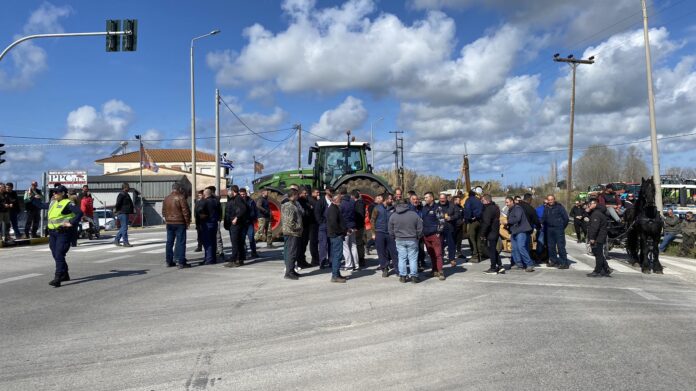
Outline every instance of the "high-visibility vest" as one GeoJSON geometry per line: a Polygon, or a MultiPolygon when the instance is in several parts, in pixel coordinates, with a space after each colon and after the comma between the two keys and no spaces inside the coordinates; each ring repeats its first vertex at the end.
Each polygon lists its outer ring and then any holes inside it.
{"type": "Polygon", "coordinates": [[[65,208],[70,202],[68,198],[62,200],[53,202],[50,207],[48,213],[48,229],[57,229],[63,226],[64,222],[68,222],[73,219],[75,215],[72,211],[68,214],[64,214],[62,213],[65,208]]]}

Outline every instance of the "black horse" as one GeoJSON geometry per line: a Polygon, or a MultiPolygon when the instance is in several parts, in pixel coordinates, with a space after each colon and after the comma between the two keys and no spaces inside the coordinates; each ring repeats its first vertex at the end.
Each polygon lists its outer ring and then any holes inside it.
{"type": "Polygon", "coordinates": [[[627,249],[631,259],[631,264],[640,263],[642,272],[648,274],[652,271],[657,274],[663,274],[663,269],[658,256],[659,252],[658,248],[664,223],[656,206],[655,199],[656,190],[652,177],[646,179],[642,177],[642,181],[638,199],[633,208],[628,211],[625,216],[628,227],[627,249]]]}

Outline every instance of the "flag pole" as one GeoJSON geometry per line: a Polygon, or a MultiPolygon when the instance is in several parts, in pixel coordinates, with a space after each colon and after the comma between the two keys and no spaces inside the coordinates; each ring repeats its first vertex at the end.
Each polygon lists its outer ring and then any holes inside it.
{"type": "Polygon", "coordinates": [[[140,210],[141,228],[145,228],[143,209],[144,209],[143,194],[143,179],[142,175],[143,165],[143,146],[142,142],[141,135],[134,136],[139,140],[140,167],[139,176],[140,176],[139,181],[139,188],[140,210]]]}

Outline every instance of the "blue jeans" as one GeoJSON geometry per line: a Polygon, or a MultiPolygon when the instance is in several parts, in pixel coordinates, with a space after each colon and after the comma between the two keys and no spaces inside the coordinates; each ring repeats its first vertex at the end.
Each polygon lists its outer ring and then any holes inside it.
{"type": "Polygon", "coordinates": [[[664,252],[669,243],[670,243],[676,238],[676,234],[674,233],[669,232],[665,232],[663,236],[663,238],[660,244],[659,245],[659,250],[660,252],[664,252]]]}
{"type": "Polygon", "coordinates": [[[128,214],[117,214],[117,220],[119,221],[120,227],[118,232],[115,238],[115,242],[120,242],[122,238],[124,243],[129,243],[128,236],[128,214]]]}
{"type": "Polygon", "coordinates": [[[166,227],[167,237],[165,251],[165,260],[167,264],[173,264],[175,259],[177,263],[181,264],[185,263],[186,226],[183,224],[167,224],[166,227]]]}
{"type": "Polygon", "coordinates": [[[396,240],[396,245],[398,256],[399,276],[407,276],[406,264],[408,261],[408,266],[410,270],[410,275],[415,278],[418,274],[418,267],[417,263],[418,259],[418,240],[396,240]]]}
{"type": "Polygon", "coordinates": [[[530,257],[528,247],[528,240],[529,234],[525,232],[520,232],[522,233],[512,234],[512,256],[515,264],[524,268],[529,267],[534,265],[530,257]]]}
{"type": "Polygon", "coordinates": [[[343,245],[344,237],[342,236],[330,237],[331,264],[332,268],[332,277],[340,277],[340,264],[343,253],[343,245]]]}
{"type": "Polygon", "coordinates": [[[564,229],[557,227],[547,227],[548,252],[550,261],[560,265],[569,265],[569,262],[567,258],[565,234],[564,229]]]}
{"type": "Polygon", "coordinates": [[[247,231],[247,236],[249,243],[251,254],[256,254],[257,250],[255,238],[254,224],[250,223],[248,226],[247,231]]]}

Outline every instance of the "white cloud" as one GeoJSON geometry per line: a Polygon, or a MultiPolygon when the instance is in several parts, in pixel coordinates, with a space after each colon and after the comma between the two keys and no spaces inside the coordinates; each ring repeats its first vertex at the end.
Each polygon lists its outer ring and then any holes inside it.
{"type": "Polygon", "coordinates": [[[361,100],[349,95],[340,105],[333,109],[325,111],[321,116],[318,122],[311,126],[311,132],[320,136],[332,139],[341,139],[346,130],[354,130],[361,127],[365,122],[368,116],[368,111],[364,108],[361,100]]]}
{"type": "Polygon", "coordinates": [[[89,105],[82,106],[70,112],[67,118],[67,131],[64,138],[75,139],[117,139],[121,138],[125,135],[127,128],[133,121],[133,110],[126,104],[119,100],[113,99],[106,102],[100,111],[89,105]]]}
{"type": "MultiPolygon", "coordinates": [[[[463,154],[465,142],[472,156],[472,172],[491,172],[491,167],[500,166],[525,179],[530,178],[529,167],[541,167],[544,173],[550,160],[554,158],[563,160],[568,141],[570,77],[569,71],[561,67],[563,74],[554,81],[549,96],[541,96],[539,75],[511,77],[488,99],[465,104],[435,105],[424,102],[402,102],[398,126],[409,131],[408,136],[406,160],[422,170],[453,176],[457,169],[460,157],[447,154],[463,154]],[[548,150],[561,149],[556,153],[542,153],[527,155],[509,155],[513,152],[548,150]],[[408,152],[427,152],[442,151],[443,155],[426,155],[410,154],[408,152]],[[479,152],[496,155],[478,156],[479,152]]],[[[580,148],[596,143],[607,144],[631,142],[649,137],[649,127],[642,30],[614,35],[597,46],[588,48],[582,56],[597,55],[596,64],[578,67],[577,80],[575,130],[575,147],[580,148]]],[[[674,65],[666,61],[683,44],[670,38],[667,30],[662,28],[650,31],[653,53],[658,133],[663,136],[696,132],[696,113],[693,109],[696,101],[696,56],[686,56],[674,65]]],[[[661,140],[660,147],[664,159],[669,159],[669,154],[693,149],[692,137],[661,140]]],[[[649,157],[650,143],[635,144],[649,157]]],[[[579,151],[574,154],[576,159],[583,153],[579,151]]]]}
{"type": "Polygon", "coordinates": [[[311,91],[332,92],[353,89],[364,89],[380,93],[388,93],[395,86],[409,84],[418,70],[430,68],[448,59],[454,46],[454,21],[442,13],[434,12],[408,26],[403,24],[396,16],[384,13],[376,16],[372,20],[367,16],[374,12],[374,2],[366,0],[351,0],[339,7],[315,9],[311,1],[284,2],[283,7],[291,23],[285,31],[274,34],[258,24],[248,27],[244,33],[250,42],[238,55],[230,51],[217,52],[208,54],[208,65],[217,72],[217,82],[226,86],[235,86],[244,83],[273,82],[277,88],[285,92],[311,91]]]}
{"type": "Polygon", "coordinates": [[[143,141],[154,140],[158,140],[163,138],[162,134],[159,130],[155,129],[147,129],[142,135],[142,139],[143,141]]]}
{"type": "Polygon", "coordinates": [[[48,2],[44,2],[39,8],[32,13],[24,27],[24,34],[38,34],[61,33],[65,31],[59,22],[59,19],[69,16],[72,12],[72,9],[68,6],[56,6],[48,2]]]}
{"type": "MultiPolygon", "coordinates": [[[[47,69],[47,56],[45,50],[36,45],[33,41],[22,42],[9,53],[12,60],[13,68],[10,73],[0,68],[0,90],[9,90],[27,88],[33,85],[37,76],[47,69]]],[[[52,3],[45,2],[36,10],[32,13],[23,28],[23,35],[27,35],[42,33],[56,33],[63,32],[63,28],[59,23],[59,19],[66,17],[72,12],[70,7],[66,6],[58,7],[51,4],[52,3]]],[[[22,35],[16,35],[13,39],[20,39],[22,35]]]]}
{"type": "MultiPolygon", "coordinates": [[[[533,28],[555,30],[558,39],[571,43],[576,43],[580,40],[587,39],[598,39],[602,36],[612,35],[619,32],[640,21],[640,2],[632,0],[586,0],[581,3],[573,0],[416,0],[410,0],[410,4],[413,8],[425,10],[464,10],[477,7],[482,7],[499,12],[511,24],[533,28]],[[602,35],[597,34],[600,27],[602,35]]],[[[587,44],[592,42],[583,42],[587,44]]]]}

